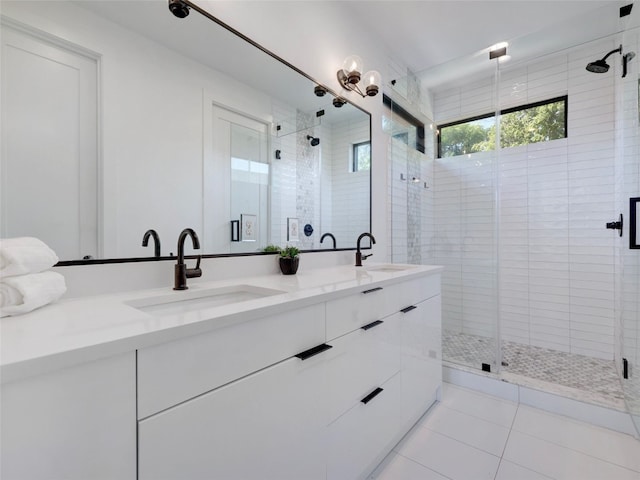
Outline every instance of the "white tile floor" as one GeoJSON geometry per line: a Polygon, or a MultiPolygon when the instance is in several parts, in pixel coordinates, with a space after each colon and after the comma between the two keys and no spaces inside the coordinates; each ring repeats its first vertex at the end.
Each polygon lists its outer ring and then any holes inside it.
{"type": "Polygon", "coordinates": [[[433,407],[385,460],[371,478],[382,480],[539,480],[545,479],[580,480],[640,480],[640,441],[630,436],[460,387],[444,383],[442,401],[433,407]]]}

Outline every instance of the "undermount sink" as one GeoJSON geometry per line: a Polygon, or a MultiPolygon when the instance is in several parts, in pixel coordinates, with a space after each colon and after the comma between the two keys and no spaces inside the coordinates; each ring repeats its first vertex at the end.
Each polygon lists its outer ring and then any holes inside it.
{"type": "Polygon", "coordinates": [[[133,300],[125,303],[144,312],[160,316],[182,314],[203,309],[229,305],[266,297],[286,293],[284,291],[249,285],[234,285],[232,286],[182,292],[133,300]]]}
{"type": "Polygon", "coordinates": [[[366,268],[367,271],[390,272],[398,272],[407,270],[416,267],[412,265],[388,264],[383,265],[376,265],[366,268]]]}

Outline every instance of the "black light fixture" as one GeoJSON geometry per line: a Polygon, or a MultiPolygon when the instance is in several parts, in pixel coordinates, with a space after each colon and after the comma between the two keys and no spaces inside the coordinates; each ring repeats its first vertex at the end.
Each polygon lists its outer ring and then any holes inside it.
{"type": "Polygon", "coordinates": [[[379,91],[381,81],[381,77],[380,73],[374,70],[368,71],[363,76],[363,61],[358,55],[350,55],[345,60],[341,69],[337,71],[337,78],[342,87],[350,91],[354,91],[363,97],[370,96],[375,96],[379,91]],[[359,85],[362,81],[364,92],[359,85]]]}

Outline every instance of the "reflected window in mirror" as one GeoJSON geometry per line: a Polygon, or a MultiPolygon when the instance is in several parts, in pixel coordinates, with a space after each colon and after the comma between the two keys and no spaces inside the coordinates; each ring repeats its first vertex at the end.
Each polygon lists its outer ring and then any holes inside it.
{"type": "Polygon", "coordinates": [[[367,141],[353,144],[352,159],[352,171],[355,172],[359,171],[370,170],[371,166],[371,141],[367,141]]]}

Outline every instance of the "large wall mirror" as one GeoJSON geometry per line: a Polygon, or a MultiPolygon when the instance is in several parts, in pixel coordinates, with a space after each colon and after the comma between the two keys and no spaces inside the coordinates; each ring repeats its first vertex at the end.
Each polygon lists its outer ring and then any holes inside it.
{"type": "Polygon", "coordinates": [[[319,242],[325,232],[334,234],[337,248],[354,248],[359,234],[370,229],[371,115],[348,103],[335,109],[332,95],[316,96],[312,79],[195,11],[181,20],[170,13],[166,0],[122,2],[92,1],[2,1],[2,146],[0,211],[0,237],[37,236],[49,244],[63,261],[145,258],[155,256],[151,241],[148,248],[141,246],[144,233],[151,228],[160,235],[162,258],[176,253],[177,238],[182,228],[191,227],[200,235],[202,254],[243,254],[261,251],[268,244],[295,245],[304,250],[333,248],[333,241],[319,242]]]}

